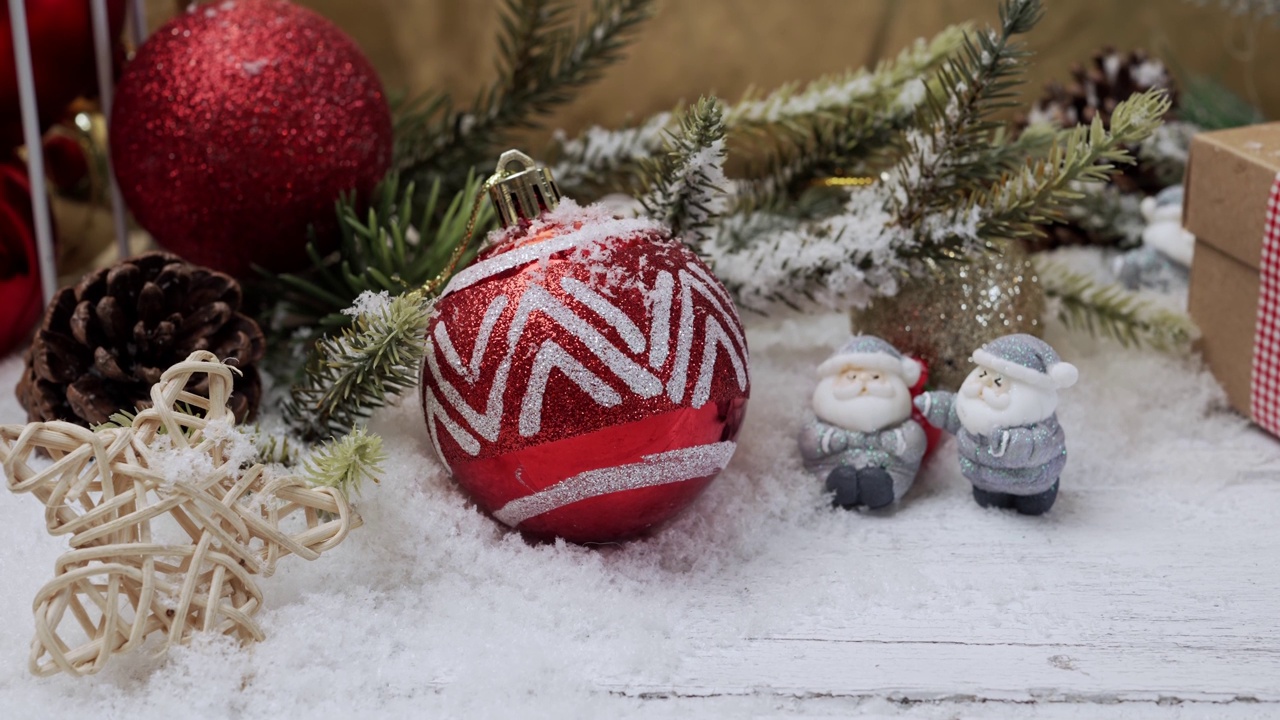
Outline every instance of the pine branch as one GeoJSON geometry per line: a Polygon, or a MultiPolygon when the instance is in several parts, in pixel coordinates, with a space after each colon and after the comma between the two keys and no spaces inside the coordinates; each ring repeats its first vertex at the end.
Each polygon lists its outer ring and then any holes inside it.
{"type": "Polygon", "coordinates": [[[572,29],[565,27],[565,17],[574,4],[565,0],[509,0],[503,19],[504,31],[499,40],[501,55],[499,78],[466,111],[455,111],[448,98],[428,98],[400,127],[397,168],[416,180],[444,178],[446,190],[461,186],[461,178],[477,167],[492,163],[496,151],[514,131],[537,127],[543,117],[573,98],[577,91],[598,79],[606,67],[618,61],[639,27],[652,13],[652,0],[595,0],[592,11],[572,29]]]}
{"type": "Polygon", "coordinates": [[[254,425],[250,432],[254,440],[257,453],[257,461],[266,464],[279,464],[292,467],[297,464],[302,451],[301,447],[286,435],[279,435],[266,432],[260,426],[254,425]]]}
{"type": "Polygon", "coordinates": [[[913,235],[895,223],[895,217],[886,210],[890,190],[886,182],[851,191],[839,213],[816,221],[802,221],[771,213],[736,214],[727,218],[699,250],[740,307],[766,314],[785,307],[798,312],[817,310],[843,310],[866,305],[876,296],[893,294],[910,269],[902,249],[909,246],[913,235]]]}
{"type": "MultiPolygon", "coordinates": [[[[322,257],[311,244],[307,246],[313,268],[301,274],[267,275],[286,315],[292,323],[319,327],[327,332],[350,325],[352,316],[343,312],[363,293],[384,291],[396,296],[425,285],[446,270],[457,247],[466,240],[468,215],[484,185],[481,179],[469,175],[462,190],[443,205],[441,181],[434,182],[425,197],[419,198],[412,183],[402,187],[394,174],[377,186],[368,210],[362,214],[349,196],[339,201],[336,209],[341,230],[341,242],[338,251],[322,257]]],[[[494,219],[489,203],[482,203],[475,230],[482,235],[494,219]]],[[[467,265],[475,254],[471,250],[459,260],[459,268],[467,265]]]]}
{"type": "Polygon", "coordinates": [[[1059,318],[1067,328],[1086,331],[1091,335],[1112,338],[1126,347],[1148,346],[1167,351],[1184,348],[1197,332],[1188,316],[1157,307],[1120,287],[1099,285],[1088,277],[1053,265],[1040,270],[1040,281],[1047,297],[1057,302],[1059,318]]]}
{"type": "Polygon", "coordinates": [[[1130,249],[1140,245],[1145,222],[1141,213],[1141,196],[1122,192],[1114,184],[1085,183],[1075,183],[1070,188],[1080,194],[1080,198],[1066,206],[1063,214],[1067,221],[1097,239],[1099,243],[1122,249],[1130,249]]]}
{"type": "Polygon", "coordinates": [[[966,36],[960,53],[943,63],[938,73],[940,91],[929,90],[920,123],[924,130],[912,133],[908,139],[909,150],[900,162],[895,195],[892,200],[893,211],[901,225],[911,228],[920,227],[929,213],[956,207],[956,197],[977,188],[998,164],[989,154],[993,134],[1002,126],[991,117],[997,111],[1012,107],[1029,52],[1014,38],[1031,30],[1043,16],[1042,0],[1006,0],[1000,5],[1000,29],[966,36]]]}
{"type": "Polygon", "coordinates": [[[723,169],[725,156],[723,111],[718,99],[703,97],[682,116],[679,133],[669,133],[665,154],[646,163],[645,192],[640,201],[647,215],[670,227],[674,235],[691,244],[701,243],[705,238],[705,231],[726,208],[725,190],[728,182],[723,169]]]}
{"type": "Polygon", "coordinates": [[[358,427],[340,438],[329,440],[316,449],[304,462],[302,470],[305,478],[314,486],[335,488],[349,497],[360,492],[363,480],[368,479],[378,484],[383,464],[387,458],[380,436],[368,434],[364,427],[358,427]]]}
{"type": "MultiPolygon", "coordinates": [[[[862,69],[820,78],[806,85],[789,83],[762,97],[751,92],[724,112],[730,152],[751,166],[738,192],[752,196],[756,208],[821,174],[854,170],[878,149],[883,149],[913,116],[923,96],[921,81],[961,44],[964,26],[948,28],[928,42],[921,40],[901,52],[895,60],[883,62],[872,71],[862,69]]],[[[552,168],[559,184],[581,198],[595,197],[607,192],[628,190],[636,177],[642,175],[643,161],[662,151],[667,133],[677,125],[680,109],[655,115],[637,125],[616,130],[592,127],[574,139],[558,138],[557,159],[552,168]]]]}
{"type": "Polygon", "coordinates": [[[1115,107],[1108,132],[1098,117],[1092,124],[1067,131],[1046,158],[1029,163],[1022,170],[1003,179],[987,190],[974,195],[970,206],[980,209],[979,234],[984,237],[1020,238],[1033,236],[1041,232],[1038,226],[1050,222],[1062,222],[1066,208],[1082,195],[1072,187],[1076,183],[1103,183],[1113,174],[1117,163],[1133,163],[1133,158],[1129,149],[1149,136],[1159,125],[1171,103],[1164,89],[1153,89],[1133,96],[1115,107]]]}
{"type": "Polygon", "coordinates": [[[821,78],[798,92],[794,86],[785,86],[762,100],[747,99],[730,109],[727,122],[732,130],[730,149],[748,166],[746,176],[737,183],[738,213],[766,207],[780,208],[800,195],[817,178],[865,173],[875,157],[897,149],[902,131],[913,125],[920,104],[925,98],[927,82],[937,68],[963,44],[966,28],[956,25],[945,30],[928,43],[921,41],[902,51],[895,60],[882,62],[871,72],[861,70],[834,77],[821,78]]]}
{"type": "Polygon", "coordinates": [[[307,439],[334,437],[347,433],[368,419],[373,411],[418,384],[430,304],[420,290],[386,299],[385,306],[358,314],[350,327],[343,328],[339,336],[323,338],[317,342],[304,369],[304,377],[292,388],[290,398],[284,405],[284,415],[292,427],[307,439]]]}
{"type": "Polygon", "coordinates": [[[611,130],[596,126],[591,127],[575,138],[567,139],[561,132],[556,135],[556,161],[550,166],[558,185],[569,194],[584,200],[599,197],[607,193],[629,189],[635,178],[643,175],[642,168],[646,160],[661,152],[667,135],[675,126],[680,108],[672,112],[659,112],[637,125],[611,130]]]}
{"type": "Polygon", "coordinates": [[[737,133],[764,133],[788,129],[799,135],[807,133],[809,127],[826,120],[839,120],[850,108],[870,103],[877,104],[887,99],[895,100],[912,111],[923,97],[913,85],[936,69],[961,46],[967,29],[966,24],[947,27],[928,41],[921,39],[903,49],[893,60],[882,60],[873,70],[859,69],[821,77],[801,87],[798,83],[786,84],[761,98],[750,92],[726,111],[726,124],[737,133]],[[909,97],[899,97],[905,92],[909,97]]]}

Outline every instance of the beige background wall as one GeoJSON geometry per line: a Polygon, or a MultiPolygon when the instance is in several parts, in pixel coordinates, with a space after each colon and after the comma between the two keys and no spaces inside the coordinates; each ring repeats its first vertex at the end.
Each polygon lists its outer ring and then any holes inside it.
{"type": "MultiPolygon", "coordinates": [[[[551,121],[550,126],[574,130],[593,123],[616,125],[630,116],[643,116],[708,91],[733,100],[751,85],[765,88],[869,63],[895,52],[916,37],[932,34],[951,23],[967,20],[994,22],[999,0],[659,0],[657,15],[644,30],[627,59],[551,121]]],[[[1045,80],[1067,77],[1067,67],[1106,43],[1124,49],[1142,46],[1191,71],[1220,76],[1229,86],[1262,106],[1270,117],[1280,117],[1280,81],[1264,76],[1267,68],[1280,69],[1280,26],[1236,19],[1215,8],[1201,8],[1179,0],[1048,0],[1049,15],[1030,39],[1039,56],[1028,86],[1037,89],[1045,80]]],[[[443,86],[465,100],[492,77],[498,0],[298,0],[343,26],[365,50],[390,88],[416,92],[443,86]]],[[[149,0],[153,27],[173,14],[175,0],[149,0]]]]}

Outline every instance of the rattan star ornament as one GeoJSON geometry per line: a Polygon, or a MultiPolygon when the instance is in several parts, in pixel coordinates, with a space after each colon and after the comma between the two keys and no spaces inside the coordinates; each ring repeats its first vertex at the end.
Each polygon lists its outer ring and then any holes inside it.
{"type": "Polygon", "coordinates": [[[0,426],[0,458],[10,491],[31,494],[45,504],[47,529],[52,535],[68,535],[71,550],[57,559],[54,578],[39,590],[34,601],[36,632],[31,647],[30,670],[37,675],[97,673],[115,655],[134,650],[155,635],[159,652],[202,631],[230,635],[246,642],[264,638],[254,619],[263,599],[254,577],[271,575],[278,559],[291,553],[310,560],[339,544],[360,521],[341,490],[312,486],[296,476],[280,476],[258,462],[243,436],[233,430],[234,416],[228,405],[235,370],[202,350],[168,369],[151,391],[152,408],[142,411],[128,427],[93,430],[62,421],[0,426]],[[208,376],[208,399],[184,390],[203,375],[208,376]]]}

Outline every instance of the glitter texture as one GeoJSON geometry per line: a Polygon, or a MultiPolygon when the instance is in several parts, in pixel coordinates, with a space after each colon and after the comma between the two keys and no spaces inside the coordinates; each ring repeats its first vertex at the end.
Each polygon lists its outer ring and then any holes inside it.
{"type": "Polygon", "coordinates": [[[923,361],[928,368],[930,385],[949,390],[958,388],[972,367],[968,359],[974,349],[998,337],[1014,333],[1042,334],[1040,319],[1044,310],[1044,297],[1033,263],[1021,244],[1009,243],[1002,246],[1002,253],[978,256],[966,263],[954,263],[936,266],[936,272],[906,281],[896,296],[878,299],[864,311],[852,314],[853,332],[881,337],[904,353],[923,361]]]}
{"type": "Polygon", "coordinates": [[[195,7],[156,31],[141,48],[120,79],[110,125],[112,159],[123,194],[136,219],[161,244],[193,262],[244,276],[255,263],[273,270],[295,269],[306,263],[307,226],[315,225],[321,248],[335,245],[338,231],[332,205],[344,191],[366,195],[391,166],[392,126],[386,98],[377,74],[348,36],[315,13],[280,0],[236,0],[195,7]]]}
{"type": "Polygon", "coordinates": [[[721,442],[708,445],[690,447],[647,456],[637,463],[588,471],[574,476],[541,491],[512,501],[494,513],[495,517],[506,524],[513,526],[531,518],[582,500],[611,493],[683,481],[715,474],[727,465],[736,448],[735,442],[721,442]]]}
{"type": "Polygon", "coordinates": [[[595,207],[582,208],[568,200],[525,227],[497,232],[477,262],[454,277],[437,302],[428,335],[433,341],[424,363],[423,398],[430,439],[460,485],[500,520],[534,535],[559,537],[576,542],[605,542],[633,536],[665,521],[686,506],[728,461],[749,395],[748,355],[740,320],[726,292],[691,251],[647,220],[613,218],[595,207]],[[695,449],[718,448],[712,456],[695,449]]]}

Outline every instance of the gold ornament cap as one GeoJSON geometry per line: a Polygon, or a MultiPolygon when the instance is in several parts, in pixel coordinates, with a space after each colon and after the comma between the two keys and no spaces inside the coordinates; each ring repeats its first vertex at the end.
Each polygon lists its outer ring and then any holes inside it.
{"type": "Polygon", "coordinates": [[[508,227],[524,219],[532,220],[545,211],[553,210],[558,204],[562,196],[549,169],[537,166],[531,157],[520,151],[512,149],[503,153],[499,158],[494,176],[489,181],[489,195],[503,227],[508,227]]]}

